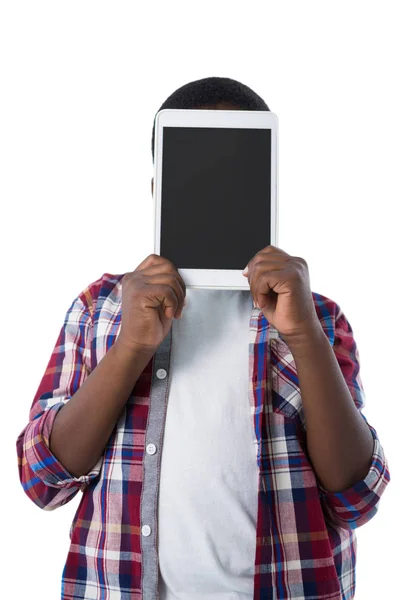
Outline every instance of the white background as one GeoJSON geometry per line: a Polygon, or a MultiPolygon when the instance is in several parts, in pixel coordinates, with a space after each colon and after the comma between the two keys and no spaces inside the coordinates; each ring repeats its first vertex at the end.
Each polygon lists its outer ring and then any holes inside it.
{"type": "Polygon", "coordinates": [[[60,599],[61,575],[69,545],[68,530],[81,495],[54,512],[44,512],[28,500],[19,483],[15,441],[27,422],[30,406],[71,302],[86,285],[104,274],[132,271],[153,249],[153,220],[151,138],[154,115],[168,95],[185,83],[208,76],[232,77],[253,88],[279,117],[280,248],[308,261],[312,289],[335,300],[342,307],[353,328],[361,359],[361,374],[368,401],[364,413],[376,429],[387,454],[392,478],[374,519],[358,530],[357,600],[393,598],[398,576],[399,437],[398,320],[399,290],[399,178],[400,96],[398,82],[400,47],[395,2],[248,2],[116,2],[2,2],[0,12],[0,145],[2,352],[2,547],[3,587],[13,599],[52,600],[60,599]]]}

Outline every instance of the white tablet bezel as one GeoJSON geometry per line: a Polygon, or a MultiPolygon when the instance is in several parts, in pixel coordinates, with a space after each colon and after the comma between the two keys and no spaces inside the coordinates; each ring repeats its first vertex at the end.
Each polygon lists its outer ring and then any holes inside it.
{"type": "MultiPolygon", "coordinates": [[[[222,110],[195,109],[163,109],[157,113],[155,123],[154,168],[154,252],[160,256],[161,191],[163,126],[194,127],[255,128],[266,128],[271,130],[271,245],[278,246],[278,193],[277,189],[278,179],[278,120],[276,114],[268,111],[222,110]]],[[[242,269],[238,270],[208,269],[178,269],[179,272],[188,288],[200,288],[242,290],[249,289],[247,278],[243,277],[242,272],[246,265],[243,265],[242,269]]]]}

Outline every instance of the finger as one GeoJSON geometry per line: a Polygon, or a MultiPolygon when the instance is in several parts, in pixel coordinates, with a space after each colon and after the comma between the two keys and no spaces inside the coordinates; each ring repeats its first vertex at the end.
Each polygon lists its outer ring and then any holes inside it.
{"type": "Polygon", "coordinates": [[[260,253],[267,254],[282,255],[287,257],[290,256],[290,255],[280,248],[277,247],[272,245],[269,245],[262,249],[258,254],[260,253]]]}
{"type": "Polygon", "coordinates": [[[248,274],[247,273],[249,284],[251,289],[254,289],[252,285],[257,284],[258,280],[260,276],[266,273],[271,273],[275,271],[281,271],[287,269],[287,263],[280,261],[267,261],[259,261],[250,268],[248,274]]]}
{"type": "Polygon", "coordinates": [[[181,284],[181,277],[174,274],[168,273],[156,273],[152,275],[146,275],[146,282],[151,285],[155,285],[160,284],[169,286],[174,292],[174,297],[176,298],[177,302],[176,306],[173,305],[175,317],[181,314],[183,309],[185,296],[184,290],[181,284]]]}
{"type": "Polygon", "coordinates": [[[161,308],[167,318],[171,318],[176,314],[179,303],[179,301],[174,288],[167,284],[154,284],[151,296],[157,300],[158,300],[159,304],[157,308],[161,308]]]}
{"type": "Polygon", "coordinates": [[[136,267],[135,271],[138,271],[144,269],[153,265],[156,265],[164,262],[166,259],[154,253],[148,256],[136,267]]]}
{"type": "Polygon", "coordinates": [[[159,273],[173,273],[179,280],[185,296],[186,296],[186,285],[181,275],[172,262],[164,258],[157,255],[150,255],[150,257],[155,256],[154,262],[150,261],[148,265],[140,269],[139,268],[144,262],[134,271],[147,269],[145,274],[153,275],[159,273]],[[159,259],[161,260],[157,260],[157,256],[159,259]]]}
{"type": "Polygon", "coordinates": [[[288,259],[293,258],[289,256],[272,256],[263,254],[265,255],[261,256],[259,255],[251,260],[248,265],[248,271],[253,270],[261,267],[266,270],[270,270],[272,268],[277,268],[277,266],[281,265],[284,267],[286,267],[288,263],[288,259]]]}
{"type": "MultiPolygon", "coordinates": [[[[282,269],[275,269],[267,272],[263,272],[258,275],[257,279],[253,284],[253,296],[255,300],[261,308],[268,304],[271,300],[275,301],[280,291],[283,284],[282,275],[282,269]]],[[[285,276],[284,278],[285,282],[287,279],[285,276]]]]}
{"type": "Polygon", "coordinates": [[[181,276],[179,274],[174,276],[172,284],[178,299],[178,305],[175,317],[180,318],[182,315],[183,308],[185,304],[186,286],[181,276]]]}
{"type": "Polygon", "coordinates": [[[159,267],[159,270],[164,270],[172,272],[173,271],[178,273],[176,266],[168,259],[154,253],[147,257],[136,267],[135,271],[140,271],[146,269],[151,269],[154,267],[159,267]]]}

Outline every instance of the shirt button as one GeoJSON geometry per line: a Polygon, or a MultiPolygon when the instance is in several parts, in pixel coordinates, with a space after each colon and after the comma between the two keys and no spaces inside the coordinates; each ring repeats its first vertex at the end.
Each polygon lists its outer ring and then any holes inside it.
{"type": "Polygon", "coordinates": [[[157,370],[156,374],[159,379],[163,379],[165,378],[167,374],[166,370],[161,368],[157,370]]]}
{"type": "Polygon", "coordinates": [[[156,450],[156,446],[153,444],[151,443],[147,445],[146,449],[148,454],[152,455],[155,454],[156,450]]]}
{"type": "Polygon", "coordinates": [[[142,535],[147,537],[148,536],[151,534],[151,529],[149,525],[144,525],[142,528],[142,535]]]}

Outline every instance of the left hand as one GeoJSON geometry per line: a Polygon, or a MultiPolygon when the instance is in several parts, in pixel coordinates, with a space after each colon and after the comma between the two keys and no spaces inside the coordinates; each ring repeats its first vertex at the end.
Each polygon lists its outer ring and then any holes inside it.
{"type": "Polygon", "coordinates": [[[321,326],[315,307],[311,290],[307,263],[303,258],[291,256],[279,248],[269,245],[260,251],[249,261],[247,275],[253,299],[263,313],[265,317],[278,331],[287,340],[307,337],[309,333],[319,330],[321,326]]]}

